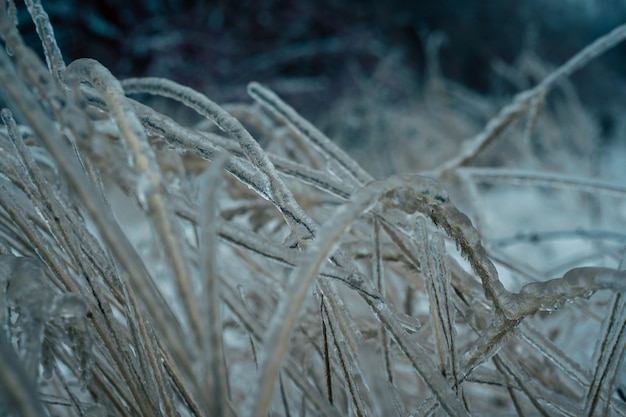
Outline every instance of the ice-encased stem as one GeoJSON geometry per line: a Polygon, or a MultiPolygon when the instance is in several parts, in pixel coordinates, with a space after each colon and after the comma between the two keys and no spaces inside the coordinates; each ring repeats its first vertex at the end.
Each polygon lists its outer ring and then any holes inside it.
{"type": "MultiPolygon", "coordinates": [[[[444,190],[434,180],[416,176],[395,176],[368,184],[356,193],[351,202],[339,208],[331,219],[321,228],[318,236],[309,248],[308,254],[290,275],[287,288],[270,321],[260,362],[260,374],[251,394],[246,402],[246,414],[251,415],[264,415],[268,410],[283,357],[286,352],[291,333],[300,315],[308,290],[344,232],[361,214],[369,210],[380,201],[408,212],[422,212],[447,231],[460,245],[474,267],[484,280],[485,289],[489,291],[488,295],[497,304],[496,292],[500,291],[495,269],[488,259],[478,237],[478,233],[471,227],[471,222],[450,203],[444,190]]],[[[441,375],[424,367],[424,362],[416,360],[415,365],[425,379],[443,379],[438,382],[427,381],[428,386],[432,386],[442,405],[456,415],[466,415],[465,410],[453,395],[453,401],[447,394],[447,385],[441,375]],[[444,406],[451,402],[458,405],[444,406]]],[[[394,338],[401,337],[394,333],[394,338]]]]}
{"type": "Polygon", "coordinates": [[[317,227],[315,222],[300,208],[288,187],[280,177],[270,159],[257,142],[238,120],[204,95],[188,87],[183,86],[167,79],[155,78],[133,78],[122,81],[122,84],[127,94],[145,93],[167,97],[177,100],[193,109],[200,114],[214,121],[217,126],[240,145],[243,152],[251,163],[262,173],[266,180],[266,190],[264,194],[270,196],[272,202],[280,211],[296,237],[298,244],[302,247],[306,247],[305,240],[311,239],[314,235],[317,227]]]}

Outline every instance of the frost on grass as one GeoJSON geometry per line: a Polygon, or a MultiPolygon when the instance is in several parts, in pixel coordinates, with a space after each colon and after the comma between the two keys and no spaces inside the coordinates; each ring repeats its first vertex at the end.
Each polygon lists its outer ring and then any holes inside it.
{"type": "MultiPolygon", "coordinates": [[[[16,6],[11,0],[0,7],[0,32],[7,51],[0,50],[0,80],[5,105],[0,143],[0,410],[3,416],[209,416],[322,415],[326,416],[427,415],[626,415],[622,358],[626,347],[623,257],[624,234],[598,222],[553,231],[550,211],[557,205],[560,221],[605,213],[608,220],[621,221],[618,205],[624,205],[625,188],[612,182],[560,173],[517,170],[512,160],[506,168],[485,166],[491,147],[508,145],[504,133],[523,120],[516,156],[534,158],[523,143],[540,138],[552,119],[544,104],[571,73],[626,37],[623,26],[594,42],[530,90],[520,93],[457,153],[431,171],[377,179],[275,93],[255,82],[247,87],[254,104],[222,107],[201,93],[163,78],[134,78],[121,81],[94,59],[64,62],[46,12],[37,0],[25,2],[42,40],[46,63],[25,45],[16,25],[16,6]],[[512,213],[503,197],[492,190],[502,187],[524,187],[531,196],[544,196],[530,212],[540,230],[521,230],[517,221],[500,228],[516,232],[512,236],[492,235],[496,214],[512,213]],[[185,126],[132,97],[145,94],[169,97],[207,119],[195,126],[185,126]],[[586,251],[574,259],[560,259],[559,242],[576,239],[586,251]],[[149,228],[149,236],[129,236],[137,223],[149,228]],[[269,145],[263,149],[248,128],[261,131],[269,145]],[[125,223],[123,212],[134,204],[134,224],[125,223]],[[458,199],[471,210],[471,220],[454,201],[458,199]],[[512,250],[526,244],[524,253],[512,250]]],[[[446,80],[433,79],[427,95],[445,94],[446,80]]]]}

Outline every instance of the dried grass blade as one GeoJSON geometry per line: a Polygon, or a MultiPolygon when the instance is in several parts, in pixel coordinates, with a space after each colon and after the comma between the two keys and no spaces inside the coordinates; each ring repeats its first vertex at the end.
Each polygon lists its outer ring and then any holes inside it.
{"type": "Polygon", "coordinates": [[[626,194],[626,187],[616,183],[612,183],[600,180],[561,174],[497,168],[475,168],[464,168],[457,170],[462,176],[466,175],[473,179],[491,183],[504,182],[511,184],[517,184],[524,185],[528,184],[553,187],[558,188],[566,188],[593,193],[604,193],[623,198],[626,194]]]}
{"type": "Polygon", "coordinates": [[[167,310],[163,308],[166,303],[156,302],[159,294],[150,286],[151,280],[142,262],[114,219],[109,211],[105,209],[107,205],[95,191],[85,176],[77,160],[72,157],[73,151],[66,145],[59,132],[41,108],[39,103],[24,83],[23,79],[16,74],[15,69],[4,51],[0,51],[0,79],[5,87],[8,100],[33,130],[38,137],[43,141],[51,154],[74,188],[85,208],[95,222],[99,231],[120,262],[125,268],[149,309],[153,317],[157,319],[160,328],[167,334],[166,338],[173,340],[185,340],[171,334],[177,330],[176,326],[165,325],[172,320],[165,319],[167,310]]]}
{"type": "Polygon", "coordinates": [[[435,365],[428,359],[430,355],[421,345],[415,343],[397,321],[386,304],[380,300],[377,300],[370,297],[364,297],[380,321],[391,334],[402,351],[409,360],[431,390],[439,405],[451,416],[470,416],[462,403],[458,399],[446,380],[441,374],[435,365]]]}
{"type": "Polygon", "coordinates": [[[364,399],[361,393],[361,387],[358,386],[357,380],[363,380],[358,364],[358,360],[354,355],[349,346],[343,339],[343,335],[335,327],[329,315],[329,310],[326,304],[327,300],[322,295],[322,319],[326,327],[330,330],[330,334],[338,356],[340,366],[345,379],[355,412],[358,417],[363,417],[368,415],[366,408],[364,399]]]}
{"type": "MultiPolygon", "coordinates": [[[[464,234],[471,226],[469,220],[457,211],[451,216],[443,216],[443,210],[450,211],[451,205],[447,205],[438,214],[435,209],[448,201],[444,191],[433,181],[420,177],[399,177],[389,178],[372,183],[358,191],[351,202],[339,208],[332,219],[325,224],[310,249],[309,254],[291,274],[285,296],[280,300],[269,324],[261,359],[261,370],[255,390],[247,403],[247,413],[261,415],[268,411],[277,375],[280,369],[282,358],[286,351],[292,330],[299,317],[307,292],[344,231],[363,213],[369,210],[377,203],[382,200],[408,212],[423,211],[429,214],[441,224],[445,221],[444,226],[463,246],[465,250],[481,268],[485,268],[485,260],[480,258],[480,241],[464,240],[464,234]],[[451,217],[451,222],[447,222],[447,217],[451,217]]],[[[463,407],[454,399],[452,405],[446,405],[452,400],[446,396],[447,386],[445,381],[431,384],[443,406],[456,415],[466,415],[463,407]]],[[[423,360],[416,360],[416,365],[425,379],[433,378],[440,380],[441,376],[426,370],[423,360]]],[[[374,309],[381,309],[380,302],[373,302],[370,298],[368,302],[374,309]]],[[[492,271],[485,272],[488,274],[495,273],[495,267],[492,271]]],[[[395,338],[403,336],[394,333],[395,338]]],[[[400,328],[394,331],[400,331],[405,332],[400,328]]],[[[389,320],[388,313],[385,320],[389,320]]]]}
{"type": "Polygon", "coordinates": [[[329,344],[328,337],[328,330],[324,316],[325,309],[323,301],[320,302],[321,316],[322,331],[323,343],[323,356],[325,367],[325,376],[326,380],[327,396],[330,404],[334,404],[333,382],[331,365],[329,344]]]}
{"type": "MultiPolygon", "coordinates": [[[[386,297],[386,289],[384,275],[385,274],[382,253],[380,230],[380,220],[376,217],[374,217],[374,224],[372,242],[373,249],[372,266],[372,277],[378,292],[384,300],[386,297]]],[[[389,336],[387,330],[383,328],[380,329],[381,346],[382,346],[386,372],[388,381],[392,386],[394,381],[393,372],[393,366],[391,361],[390,344],[389,336]]]]}
{"type": "Polygon", "coordinates": [[[181,246],[179,236],[183,236],[172,213],[162,183],[162,176],[153,151],[150,147],[144,130],[133,108],[127,100],[121,85],[108,70],[95,60],[87,59],[80,59],[71,63],[64,74],[68,82],[89,82],[103,97],[120,131],[128,146],[140,176],[137,191],[140,199],[146,199],[149,210],[155,217],[153,223],[161,239],[167,258],[175,276],[175,283],[177,287],[197,344],[201,338],[201,322],[193,293],[189,267],[180,250],[181,246]]]}
{"type": "MultiPolygon", "coordinates": [[[[310,380],[307,376],[307,373],[297,361],[288,356],[284,370],[285,373],[304,394],[304,397],[323,415],[333,417],[339,417],[340,415],[336,408],[328,402],[327,398],[320,394],[319,390],[311,384],[310,380]]],[[[229,287],[229,283],[222,281],[222,287],[224,291],[222,295],[225,303],[233,314],[237,317],[242,326],[255,341],[260,342],[263,340],[263,336],[266,332],[265,328],[252,313],[250,313],[240,300],[234,289],[229,287]]]]}
{"type": "Polygon", "coordinates": [[[516,334],[532,346],[545,357],[553,363],[560,369],[582,386],[589,386],[591,378],[592,377],[589,371],[584,369],[576,362],[568,357],[566,353],[562,351],[541,333],[526,323],[520,324],[520,331],[516,334]]]}
{"type": "Polygon", "coordinates": [[[444,375],[452,376],[455,389],[460,391],[459,360],[456,344],[455,312],[451,295],[451,274],[446,263],[446,253],[443,238],[437,233],[433,233],[429,239],[425,222],[423,217],[418,217],[416,224],[416,237],[421,257],[421,265],[425,265],[427,280],[426,285],[429,296],[432,315],[434,322],[440,362],[444,375]]]}
{"type": "Polygon", "coordinates": [[[626,347],[626,300],[621,292],[613,297],[610,315],[603,319],[601,335],[596,346],[593,357],[594,370],[590,385],[584,400],[584,415],[591,417],[595,415],[596,408],[602,403],[602,415],[607,415],[611,400],[615,376],[621,365],[626,347]],[[602,397],[606,395],[604,402],[602,397]]]}
{"type": "Polygon", "coordinates": [[[248,92],[250,96],[280,119],[289,125],[291,129],[305,140],[313,145],[313,147],[322,153],[327,160],[336,162],[346,175],[341,177],[353,186],[364,185],[374,179],[350,157],[319,130],[309,122],[301,116],[291,107],[279,98],[275,93],[258,83],[254,82],[248,85],[248,92]]]}
{"type": "Polygon", "coordinates": [[[221,416],[227,414],[227,401],[228,397],[227,382],[227,374],[224,361],[223,325],[221,311],[221,301],[218,271],[217,240],[220,220],[218,202],[218,192],[221,187],[221,177],[227,160],[225,156],[218,156],[208,169],[202,182],[203,197],[200,205],[202,216],[200,224],[200,246],[198,263],[201,270],[201,282],[200,299],[197,304],[200,308],[199,315],[205,317],[200,348],[207,355],[206,366],[201,367],[202,371],[199,380],[203,380],[206,393],[201,397],[210,415],[221,416]]]}
{"type": "Polygon", "coordinates": [[[122,84],[127,94],[144,93],[159,95],[177,100],[193,109],[202,115],[212,120],[230,137],[238,142],[243,152],[251,163],[263,173],[266,183],[264,195],[271,195],[271,200],[283,215],[297,239],[300,246],[307,247],[303,240],[312,238],[317,228],[315,223],[298,205],[289,189],[279,176],[274,166],[258,143],[241,124],[240,122],[219,106],[205,96],[192,89],[165,79],[155,78],[135,78],[124,80],[122,84]]]}

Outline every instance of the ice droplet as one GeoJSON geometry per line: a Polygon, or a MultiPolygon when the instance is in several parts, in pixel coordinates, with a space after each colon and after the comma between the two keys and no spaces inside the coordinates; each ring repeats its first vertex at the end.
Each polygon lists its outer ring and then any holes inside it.
{"type": "Polygon", "coordinates": [[[542,311],[551,312],[558,310],[562,305],[562,302],[555,302],[553,303],[541,304],[539,309],[542,311]]]}
{"type": "Polygon", "coordinates": [[[137,198],[142,210],[147,211],[148,209],[148,199],[150,194],[152,190],[152,184],[149,177],[145,174],[140,174],[142,175],[138,175],[136,187],[137,198]]]}
{"type": "Polygon", "coordinates": [[[583,296],[585,299],[589,299],[594,295],[596,291],[594,290],[590,290],[586,292],[583,296]]]}

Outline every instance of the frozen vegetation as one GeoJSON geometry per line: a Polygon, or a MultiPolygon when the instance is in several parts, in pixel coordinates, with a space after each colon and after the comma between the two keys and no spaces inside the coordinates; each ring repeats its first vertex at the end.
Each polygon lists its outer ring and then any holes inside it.
{"type": "MultiPolygon", "coordinates": [[[[370,151],[362,165],[267,87],[253,81],[248,85],[249,103],[221,106],[200,92],[163,78],[118,79],[95,59],[64,61],[46,13],[38,0],[25,0],[45,53],[45,62],[25,44],[17,26],[17,8],[11,0],[0,6],[0,82],[4,104],[0,137],[0,415],[32,417],[205,416],[626,416],[626,380],[620,372],[626,344],[625,255],[626,189],[618,151],[597,161],[590,158],[598,133],[567,77],[626,38],[626,26],[619,26],[553,70],[525,56],[542,80],[499,107],[441,78],[433,61],[421,99],[404,109],[361,100],[371,117],[355,130],[385,138],[384,152],[370,151]],[[166,97],[204,117],[197,125],[183,124],[149,106],[153,96],[166,97]],[[398,145],[402,131],[409,134],[411,122],[420,132],[415,143],[398,145]],[[489,115],[487,123],[477,127],[471,114],[489,115]],[[412,158],[422,160],[423,171],[411,173],[412,158]],[[462,142],[450,140],[454,132],[470,132],[462,142]]],[[[350,124],[348,99],[341,114],[350,124]]]]}

